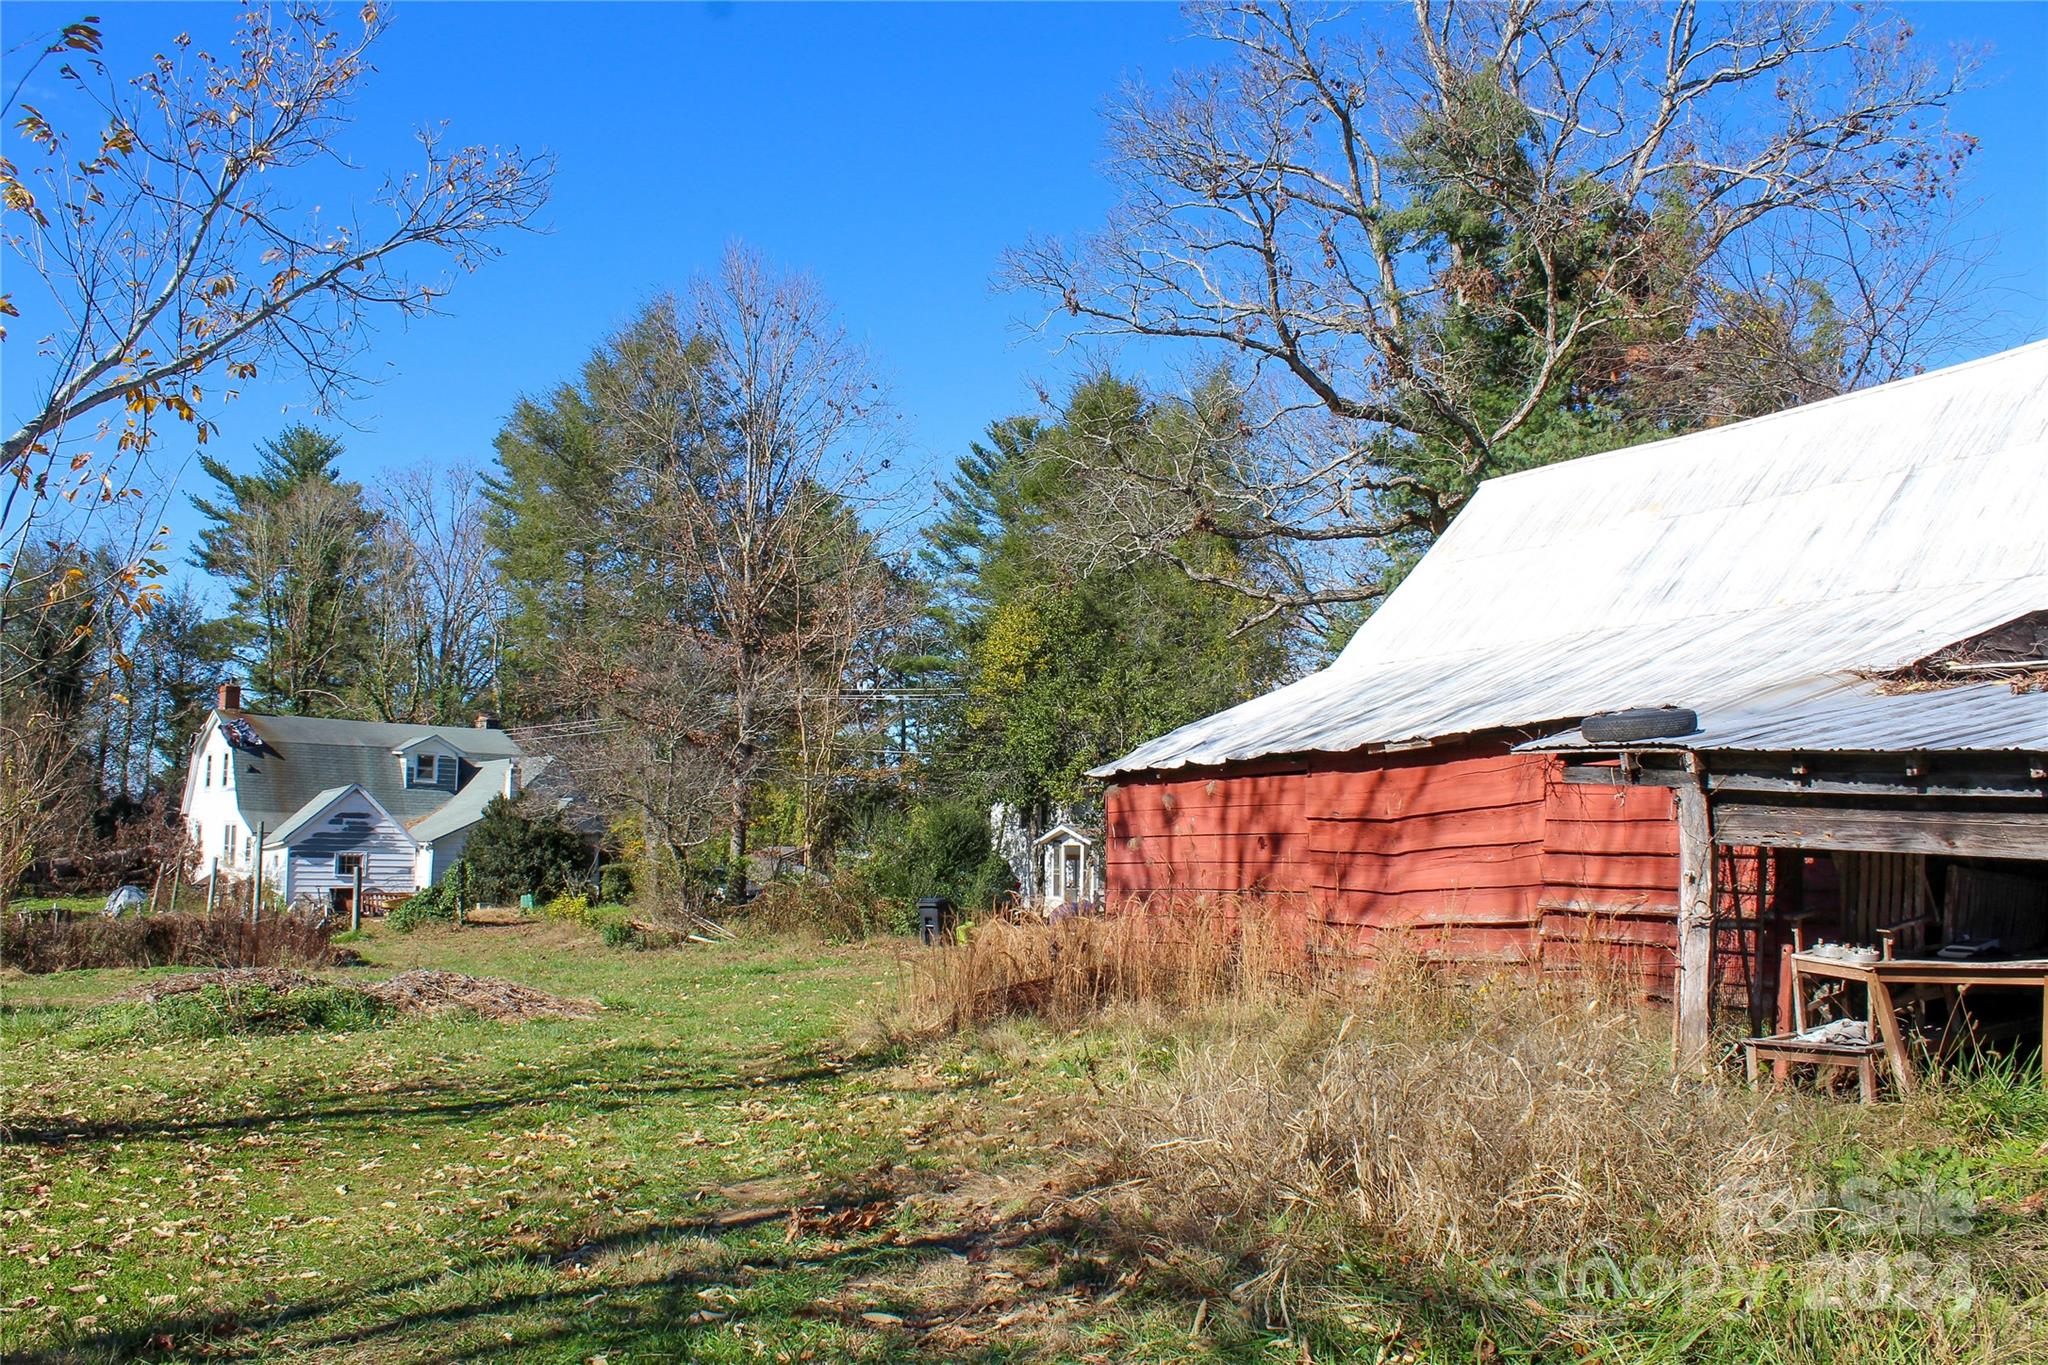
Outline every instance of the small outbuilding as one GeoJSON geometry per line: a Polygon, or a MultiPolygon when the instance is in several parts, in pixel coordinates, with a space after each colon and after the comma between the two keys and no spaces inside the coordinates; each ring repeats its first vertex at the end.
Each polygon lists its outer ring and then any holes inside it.
{"type": "Polygon", "coordinates": [[[1097,840],[1073,825],[1060,822],[1034,842],[1040,861],[1039,883],[1045,909],[1098,904],[1103,894],[1097,840]]]}

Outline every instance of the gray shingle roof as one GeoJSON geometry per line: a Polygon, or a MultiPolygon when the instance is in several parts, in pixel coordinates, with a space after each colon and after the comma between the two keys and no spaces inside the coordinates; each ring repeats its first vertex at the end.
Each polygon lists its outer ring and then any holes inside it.
{"type": "MultiPolygon", "coordinates": [[[[399,822],[411,829],[458,801],[466,808],[473,801],[478,814],[490,795],[503,791],[505,761],[522,756],[518,744],[503,730],[242,714],[242,718],[262,743],[259,749],[238,748],[235,757],[235,792],[244,820],[279,830],[308,803],[338,788],[359,784],[399,822]],[[395,749],[428,736],[440,738],[463,756],[455,790],[407,786],[395,749]]],[[[435,821],[441,835],[468,824],[435,821]]]]}
{"type": "Polygon", "coordinates": [[[474,777],[436,811],[410,827],[414,838],[424,844],[473,824],[479,819],[490,800],[504,792],[511,759],[497,759],[481,765],[474,777]]]}
{"type": "Polygon", "coordinates": [[[281,846],[289,842],[292,836],[323,809],[344,794],[355,789],[351,784],[325,790],[312,797],[282,824],[269,831],[269,839],[273,846],[281,846]]]}

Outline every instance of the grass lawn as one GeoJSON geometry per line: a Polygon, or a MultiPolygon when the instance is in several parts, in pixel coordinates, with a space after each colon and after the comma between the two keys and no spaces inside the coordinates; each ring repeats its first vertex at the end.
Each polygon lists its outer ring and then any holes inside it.
{"type": "MultiPolygon", "coordinates": [[[[104,1003],[152,973],[95,970],[0,978],[0,1356],[23,1360],[674,1361],[1557,1361],[1782,1362],[2048,1359],[2037,1307],[2048,1300],[2048,1107],[2037,1082],[1965,1089],[1919,1108],[1796,1102],[1782,1112],[1828,1132],[1844,1176],[1972,1192],[1967,1234],[1932,1247],[1967,1255],[1978,1306],[1964,1314],[1803,1309],[1772,1264],[1697,1301],[1549,1302],[1487,1294],[1396,1246],[1361,1247],[1292,1295],[1308,1317],[1275,1312],[1230,1245],[1259,1245],[1268,1283],[1283,1267],[1271,1247],[1331,1244],[1290,1200],[1296,1171],[1227,1220],[1216,1216],[1310,1101],[1283,1086],[1329,1050],[1314,1021],[1268,1012],[1251,1024],[1268,1053],[1210,1115],[1219,1132],[1244,1115],[1238,1148],[1197,1130],[1115,1157],[1090,1138],[1091,1119],[1125,1114],[1142,1077],[1170,1083],[1224,1023],[989,1024],[966,1041],[856,1052],[843,1041],[899,987],[898,945],[838,948],[771,940],[650,951],[605,947],[593,926],[547,922],[396,933],[377,924],[354,944],[368,962],[334,975],[365,980],[420,966],[494,976],[605,1006],[593,1020],[400,1019],[336,1030],[169,1040],[134,1029],[142,1007],[104,1003]]],[[[1786,1264],[1809,1276],[1832,1248],[1808,1238],[1786,1264]]]]}
{"type": "MultiPolygon", "coordinates": [[[[147,973],[75,972],[5,981],[4,1167],[0,1167],[0,1354],[34,1360],[159,1358],[425,1360],[937,1359],[930,1334],[907,1335],[887,1282],[940,1280],[981,1250],[928,1214],[914,1219],[904,1199],[973,1177],[987,1182],[1033,1154],[1031,1111],[1005,1098],[997,1069],[964,1052],[915,1066],[890,1058],[842,1059],[830,1045],[845,1021],[894,987],[894,950],[765,944],[648,952],[604,948],[585,927],[534,925],[364,935],[365,978],[421,965],[496,976],[605,1004],[594,1021],[408,1020],[363,1030],[164,1042],[95,1041],[82,1013],[147,973]]],[[[1062,1260],[1051,1246],[1032,1254],[1040,1269],[1062,1260]]]]}

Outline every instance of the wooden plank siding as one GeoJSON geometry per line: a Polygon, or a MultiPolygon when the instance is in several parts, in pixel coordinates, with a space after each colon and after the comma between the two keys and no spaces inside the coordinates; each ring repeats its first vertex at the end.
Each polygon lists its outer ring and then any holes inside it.
{"type": "Polygon", "coordinates": [[[391,824],[373,804],[356,791],[343,798],[324,814],[318,827],[303,831],[286,853],[290,863],[289,895],[325,897],[331,890],[352,887],[352,876],[336,875],[335,855],[353,852],[364,856],[366,891],[409,893],[416,889],[415,846],[404,831],[391,824]]]}
{"type": "Polygon", "coordinates": [[[1322,924],[1352,930],[1365,950],[1381,932],[1404,929],[1421,952],[1459,962],[1564,967],[1598,956],[1642,977],[1647,990],[1669,989],[1676,938],[1678,844],[1671,790],[1567,784],[1557,757],[1513,753],[1504,738],[1388,754],[1338,755],[1207,770],[1146,774],[1119,782],[1106,792],[1105,867],[1110,895],[1293,893],[1322,924]]]}

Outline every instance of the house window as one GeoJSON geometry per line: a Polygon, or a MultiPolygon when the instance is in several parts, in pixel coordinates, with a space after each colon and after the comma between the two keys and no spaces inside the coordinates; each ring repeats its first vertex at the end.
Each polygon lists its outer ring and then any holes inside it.
{"type": "Polygon", "coordinates": [[[441,786],[441,756],[433,754],[420,754],[412,758],[409,786],[441,786]]]}
{"type": "Polygon", "coordinates": [[[334,870],[337,878],[345,881],[353,879],[357,872],[364,868],[364,856],[360,853],[337,853],[334,858],[334,870]]]}
{"type": "Polygon", "coordinates": [[[253,836],[244,835],[241,863],[246,864],[253,862],[253,836]]]}
{"type": "Polygon", "coordinates": [[[209,787],[212,785],[213,762],[213,755],[207,754],[205,762],[205,773],[203,785],[209,787]]]}
{"type": "Polygon", "coordinates": [[[232,827],[224,825],[222,834],[221,853],[221,858],[224,862],[232,857],[233,849],[233,838],[232,827]]]}

